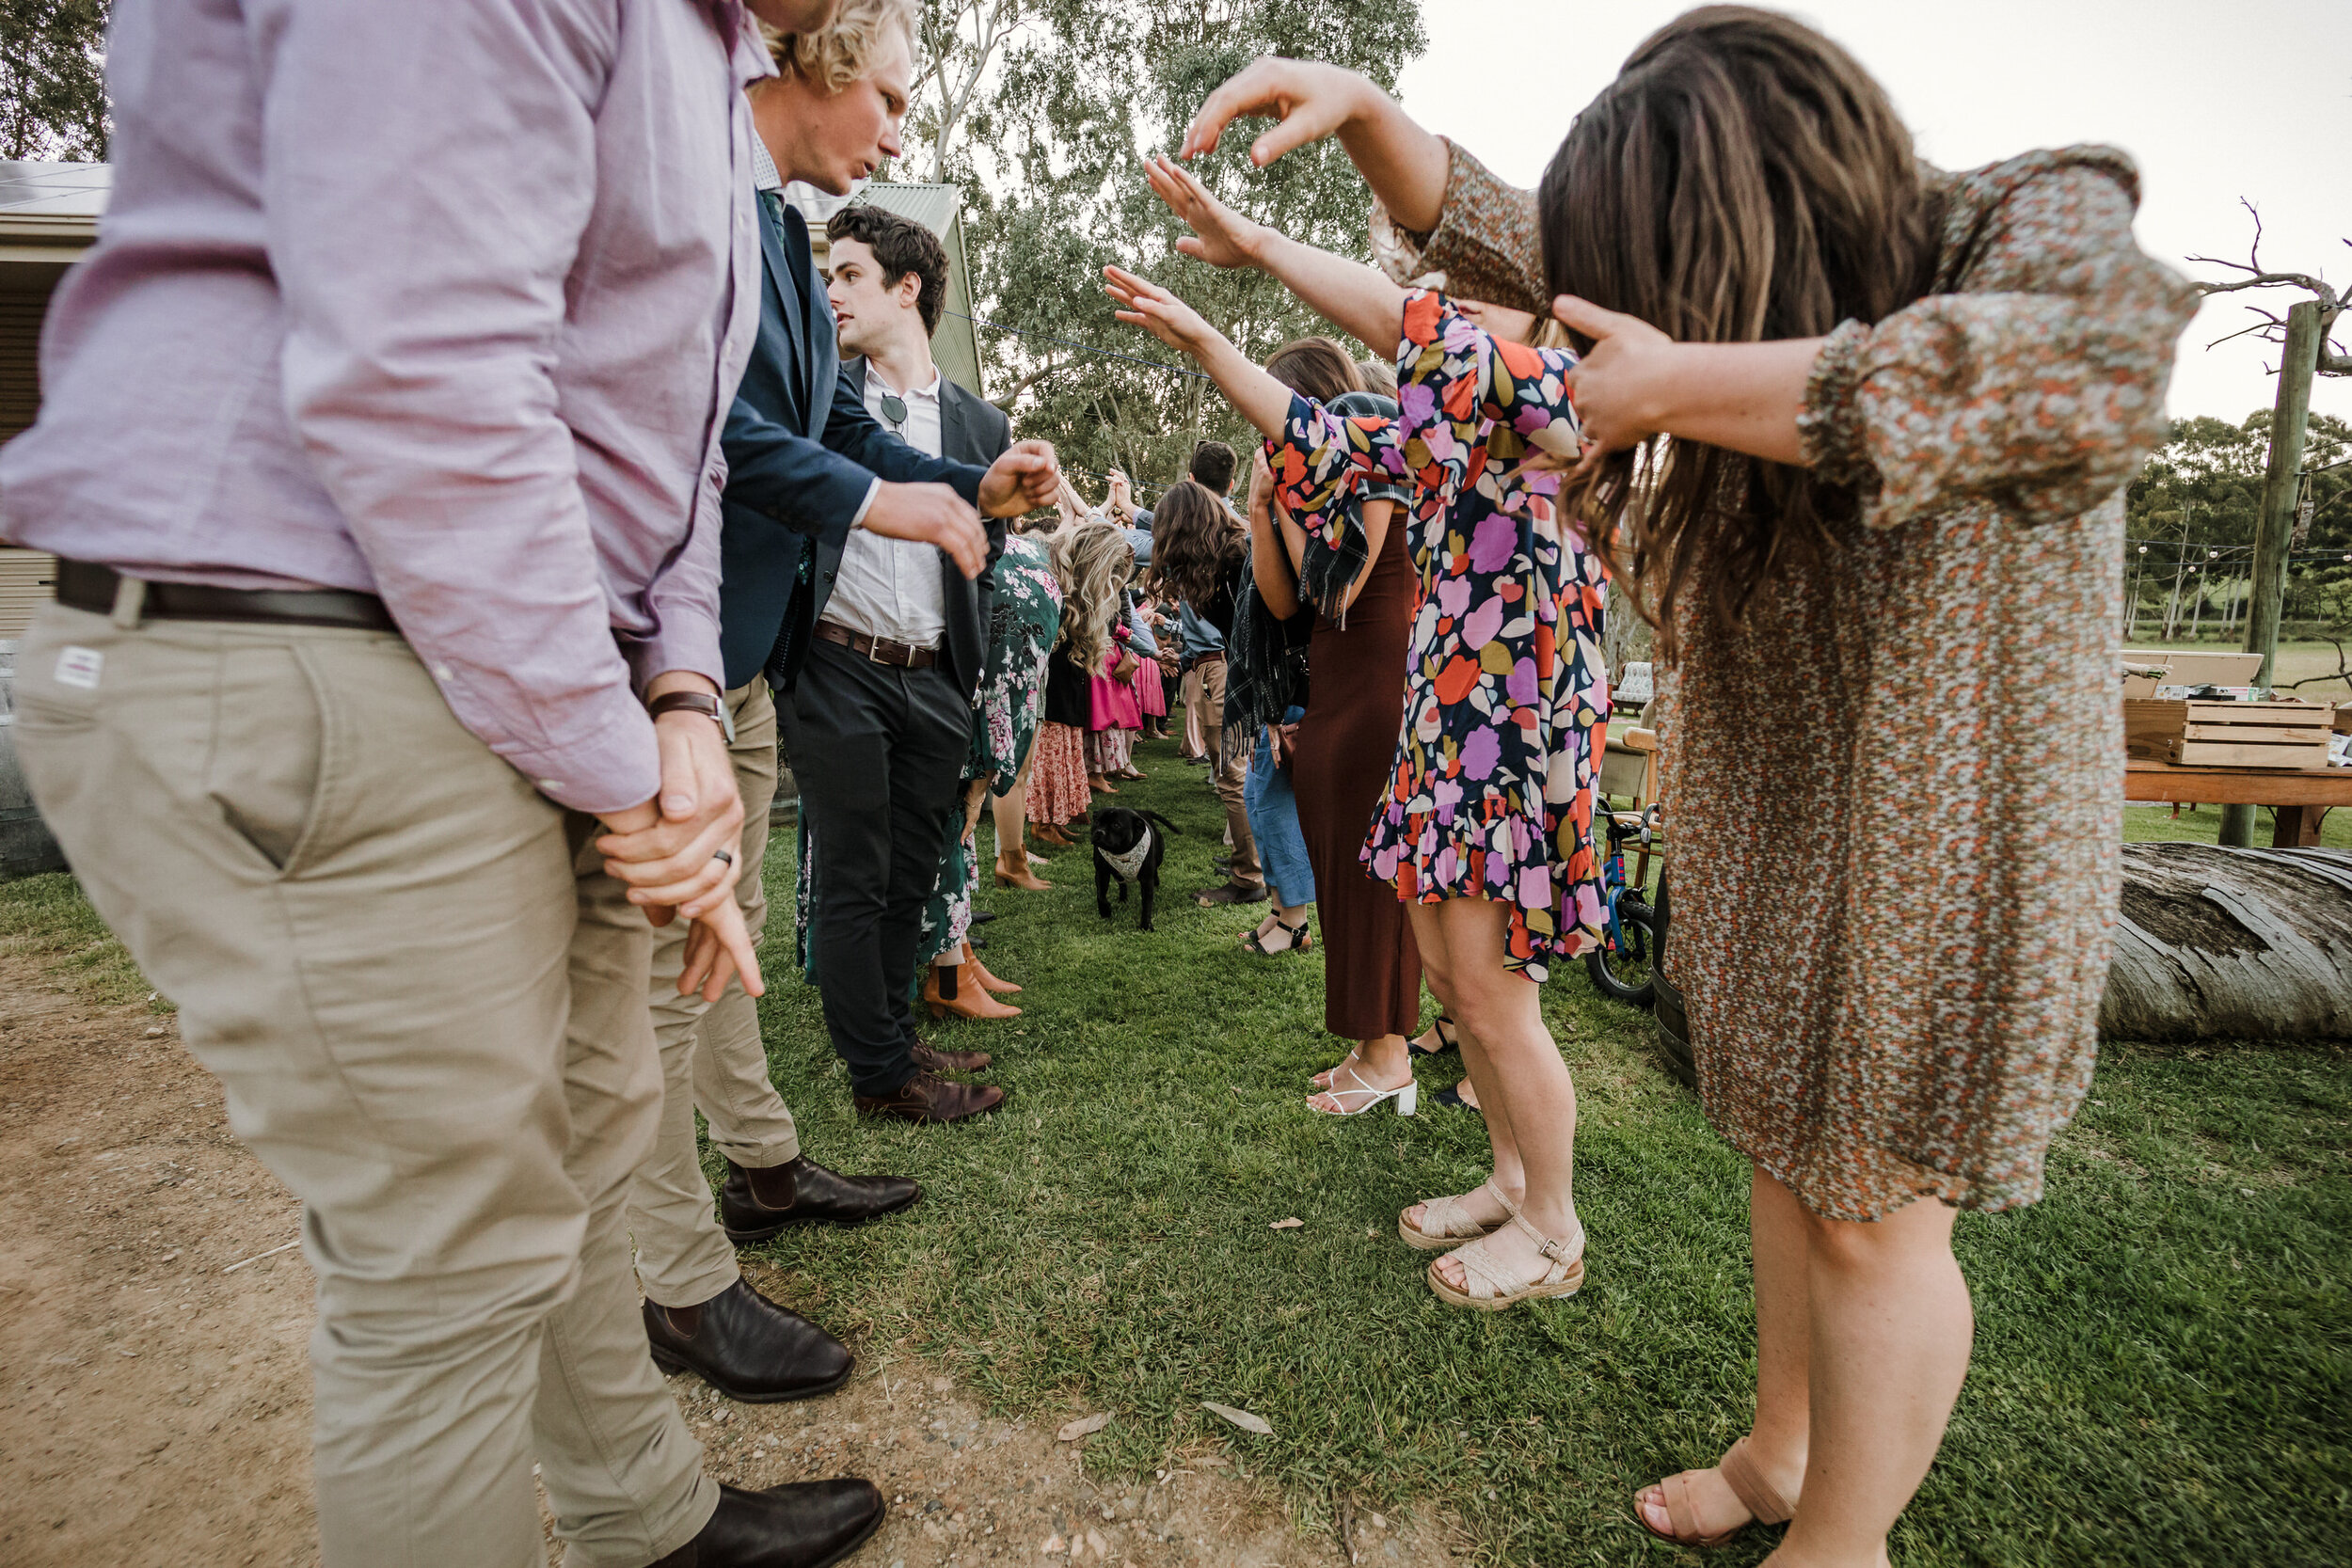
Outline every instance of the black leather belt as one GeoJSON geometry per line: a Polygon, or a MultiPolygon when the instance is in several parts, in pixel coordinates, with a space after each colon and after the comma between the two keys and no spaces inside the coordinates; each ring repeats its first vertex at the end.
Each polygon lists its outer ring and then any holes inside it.
{"type": "Polygon", "coordinates": [[[874,662],[896,667],[925,670],[936,664],[938,657],[936,650],[868,635],[829,621],[818,621],[814,632],[818,639],[844,646],[874,662]]]}
{"type": "MultiPolygon", "coordinates": [[[[145,584],[140,611],[141,618],[293,624],[391,632],[399,629],[381,599],[373,594],[340,590],[241,590],[199,584],[150,581],[145,584]]],[[[109,566],[63,559],[57,561],[56,595],[59,603],[105,615],[113,611],[122,577],[109,566]]]]}

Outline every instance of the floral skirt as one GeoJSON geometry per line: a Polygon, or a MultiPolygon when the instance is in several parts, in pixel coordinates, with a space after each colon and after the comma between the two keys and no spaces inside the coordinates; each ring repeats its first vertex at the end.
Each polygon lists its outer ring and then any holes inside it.
{"type": "Polygon", "coordinates": [[[1049,721],[1041,723],[1033,749],[1025,814],[1030,820],[1059,827],[1089,810],[1090,796],[1084,755],[1084,731],[1049,721]]]}
{"type": "Polygon", "coordinates": [[[1087,771],[1090,774],[1112,774],[1129,770],[1132,766],[1132,747],[1134,732],[1123,729],[1106,729],[1088,732],[1085,739],[1084,753],[1087,771]]]}

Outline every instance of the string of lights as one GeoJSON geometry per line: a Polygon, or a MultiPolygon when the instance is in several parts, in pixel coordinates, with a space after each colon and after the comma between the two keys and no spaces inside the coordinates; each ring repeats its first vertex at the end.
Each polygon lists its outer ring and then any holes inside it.
{"type": "Polygon", "coordinates": [[[1000,324],[961,312],[945,310],[944,314],[956,316],[990,329],[1054,343],[1107,357],[1115,358],[1206,381],[1215,379],[1202,372],[1180,366],[1107,349],[1077,341],[1000,324]]]}

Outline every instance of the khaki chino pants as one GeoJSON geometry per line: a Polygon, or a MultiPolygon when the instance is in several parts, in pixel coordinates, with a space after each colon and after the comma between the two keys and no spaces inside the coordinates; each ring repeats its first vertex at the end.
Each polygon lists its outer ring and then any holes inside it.
{"type": "MultiPolygon", "coordinates": [[[[713,1214],[712,1196],[700,1159],[695,1125],[697,1108],[708,1123],[711,1145],[738,1166],[761,1169],[788,1163],[800,1154],[795,1124],[771,1081],[755,1003],[735,979],[716,1005],[675,989],[684,963],[687,926],[676,921],[654,933],[650,1001],[666,1091],[655,1151],[638,1175],[628,1211],[639,1275],[647,1298],[663,1307],[696,1307],[725,1291],[740,1275],[734,1249],[713,1214]]],[[[777,715],[764,676],[724,695],[736,728],[730,752],[745,813],[739,857],[738,901],[755,949],[761,940],[768,905],[761,879],[778,775],[777,715]]]]}
{"type": "Polygon", "coordinates": [[[1188,713],[1197,713],[1211,768],[1211,784],[1226,815],[1227,838],[1232,847],[1230,877],[1232,882],[1254,886],[1263,880],[1246,806],[1247,753],[1229,762],[1224,753],[1223,720],[1228,671],[1223,657],[1203,660],[1195,670],[1200,679],[1196,701],[1188,706],[1188,713]]]}
{"type": "Polygon", "coordinates": [[[52,605],[40,611],[20,659],[17,736],[29,783],[91,899],[153,983],[178,1004],[186,1044],[225,1086],[231,1128],[303,1201],[302,1248],[318,1284],[314,1336],[315,1484],[327,1568],[539,1568],[545,1554],[531,1473],[535,1456],[572,1565],[639,1568],[687,1543],[711,1515],[718,1494],[649,1354],[631,1276],[623,1206],[653,1140],[663,1093],[645,1001],[651,930],[589,847],[594,823],[553,805],[459,724],[405,641],[392,635],[290,626],[157,621],[122,630],[107,617],[52,605]]]}

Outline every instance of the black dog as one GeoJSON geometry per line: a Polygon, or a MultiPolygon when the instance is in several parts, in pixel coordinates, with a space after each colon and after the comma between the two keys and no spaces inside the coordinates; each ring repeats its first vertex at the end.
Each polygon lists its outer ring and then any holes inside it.
{"type": "Polygon", "coordinates": [[[1107,891],[1114,877],[1119,880],[1120,902],[1127,901],[1129,881],[1141,884],[1139,930],[1152,931],[1153,908],[1165,849],[1164,836],[1150,826],[1155,822],[1169,834],[1176,832],[1174,825],[1157,812],[1106,806],[1094,812],[1091,832],[1099,916],[1107,920],[1113,914],[1107,891]]]}

